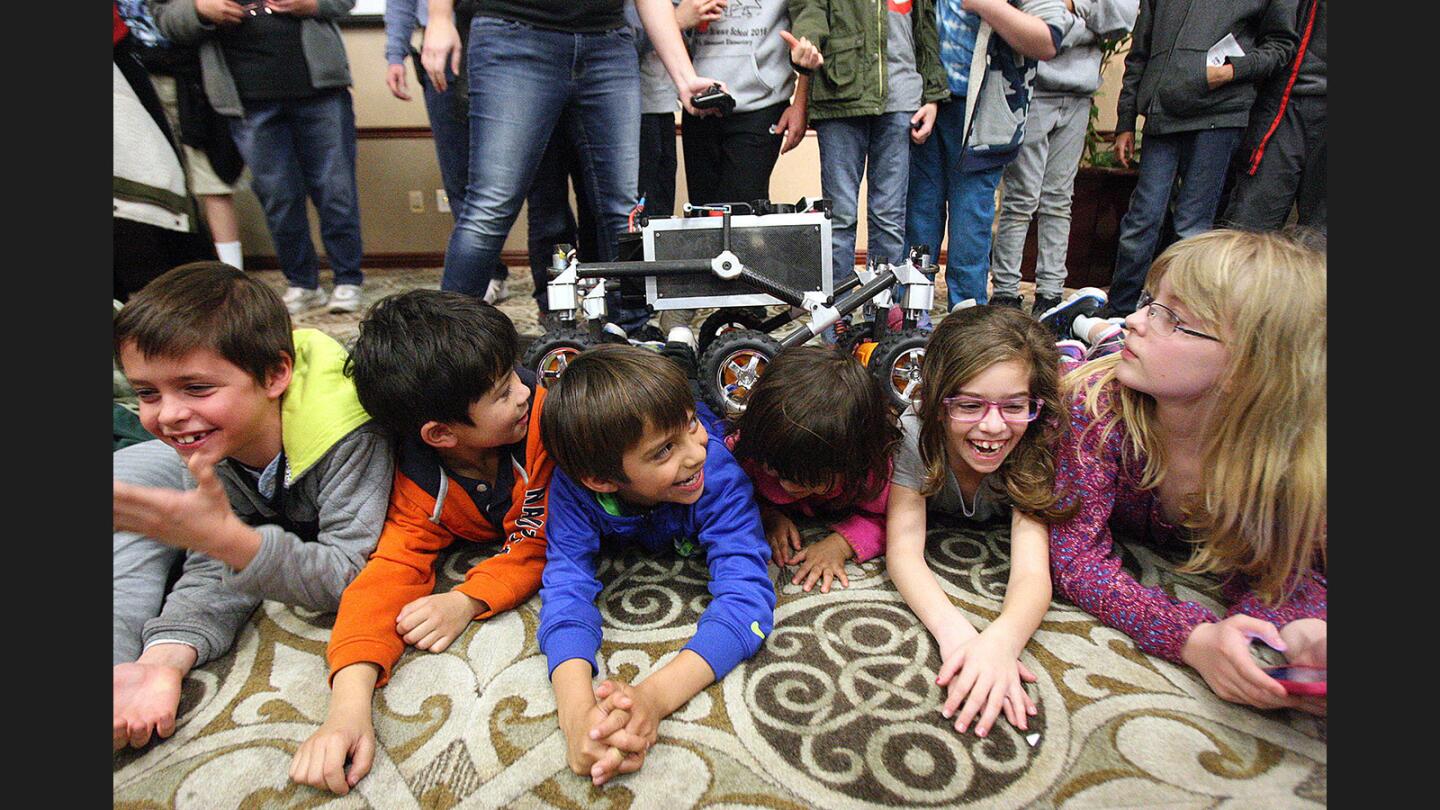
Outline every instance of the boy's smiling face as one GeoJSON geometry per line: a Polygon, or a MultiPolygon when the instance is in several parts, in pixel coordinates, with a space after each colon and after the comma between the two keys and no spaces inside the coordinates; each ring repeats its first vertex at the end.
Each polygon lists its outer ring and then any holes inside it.
{"type": "Polygon", "coordinates": [[[443,423],[444,430],[437,434],[433,428],[442,424],[431,421],[421,428],[421,437],[460,461],[471,462],[497,448],[507,446],[525,438],[529,422],[529,407],[531,392],[516,372],[511,371],[478,399],[470,404],[468,414],[472,424],[443,423]]]}
{"type": "Polygon", "coordinates": [[[179,357],[144,356],[131,341],[121,347],[120,362],[139,399],[140,421],[146,429],[187,458],[201,452],[216,462],[227,456],[251,467],[265,467],[281,450],[279,401],[290,381],[292,366],[289,358],[262,383],[211,349],[195,349],[179,357]]]}
{"type": "Polygon", "coordinates": [[[580,482],[594,491],[617,493],[627,503],[647,507],[666,502],[688,505],[696,503],[704,492],[704,466],[707,456],[708,432],[692,410],[684,427],[668,433],[648,424],[640,440],[622,455],[622,469],[629,481],[624,484],[586,477],[580,482]]]}

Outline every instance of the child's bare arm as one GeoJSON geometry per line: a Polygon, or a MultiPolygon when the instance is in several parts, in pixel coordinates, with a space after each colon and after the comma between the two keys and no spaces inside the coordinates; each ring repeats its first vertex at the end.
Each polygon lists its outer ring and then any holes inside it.
{"type": "Polygon", "coordinates": [[[1048,530],[1045,524],[1015,509],[1012,513],[1011,542],[1011,570],[1000,616],[964,648],[963,653],[942,666],[938,680],[947,685],[947,699],[942,707],[942,714],[949,718],[959,707],[954,728],[963,733],[974,719],[976,735],[985,736],[1002,710],[1015,728],[1028,729],[1028,716],[1037,712],[1021,682],[1034,680],[1034,675],[1017,660],[1049,608],[1051,593],[1048,565],[1048,530]]]}
{"type": "Polygon", "coordinates": [[[371,703],[380,669],[374,663],[364,662],[347,666],[336,673],[332,682],[332,693],[325,723],[300,746],[292,760],[289,777],[294,782],[328,790],[339,795],[345,795],[368,773],[373,763],[376,741],[372,723],[371,703]],[[347,759],[352,761],[348,771],[344,767],[347,759]]]}
{"type": "Polygon", "coordinates": [[[907,604],[922,622],[940,647],[942,659],[946,659],[960,645],[976,636],[976,631],[945,594],[924,559],[924,549],[926,530],[925,499],[917,491],[903,485],[892,482],[887,510],[886,566],[887,570],[907,604]]]}

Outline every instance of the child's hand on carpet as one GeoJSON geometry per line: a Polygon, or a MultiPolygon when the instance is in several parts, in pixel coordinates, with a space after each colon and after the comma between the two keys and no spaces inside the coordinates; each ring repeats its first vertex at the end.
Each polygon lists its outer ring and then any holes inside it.
{"type": "Polygon", "coordinates": [[[794,562],[790,555],[792,550],[798,552],[802,546],[801,534],[793,521],[781,511],[773,507],[761,506],[760,510],[765,534],[772,551],[772,559],[776,565],[782,566],[794,562]]]}
{"type": "Polygon", "coordinates": [[[942,706],[942,715],[949,720],[964,701],[954,724],[956,731],[964,733],[972,720],[978,716],[974,729],[977,736],[985,738],[1002,709],[1012,726],[1023,731],[1028,729],[1028,717],[1038,712],[1021,681],[1033,683],[1037,679],[1018,659],[1018,651],[1009,639],[988,629],[962,646],[956,654],[941,666],[936,683],[947,688],[947,697],[942,706]]]}
{"type": "Polygon", "coordinates": [[[848,577],[845,572],[845,562],[855,556],[855,552],[843,535],[833,532],[825,538],[806,547],[790,558],[790,562],[800,566],[792,580],[792,584],[800,584],[803,578],[803,591],[809,592],[817,580],[822,580],[821,593],[828,593],[832,580],[838,579],[843,587],[849,587],[848,577]]]}
{"type": "Polygon", "coordinates": [[[289,776],[291,781],[344,795],[368,773],[373,764],[376,742],[368,705],[362,711],[351,713],[339,711],[332,705],[332,710],[325,723],[300,746],[292,760],[289,776]],[[347,757],[352,762],[348,771],[344,768],[347,757]]]}
{"type": "Polygon", "coordinates": [[[486,604],[459,591],[453,590],[448,592],[421,597],[405,605],[397,615],[397,631],[406,643],[414,646],[418,649],[438,653],[445,651],[451,643],[461,635],[475,616],[490,610],[486,604]]]}
{"type": "Polygon", "coordinates": [[[589,732],[592,739],[606,740],[622,749],[646,751],[658,740],[658,723],[665,715],[662,705],[653,691],[619,681],[607,679],[595,690],[600,707],[610,713],[589,732]],[[622,721],[618,718],[627,713],[629,718],[622,721]]]}
{"type": "Polygon", "coordinates": [[[118,751],[127,745],[138,748],[149,742],[153,733],[164,739],[174,734],[182,680],[189,667],[183,660],[195,661],[195,648],[179,644],[159,644],[145,651],[137,662],[120,664],[113,666],[112,721],[113,750],[118,751]]]}

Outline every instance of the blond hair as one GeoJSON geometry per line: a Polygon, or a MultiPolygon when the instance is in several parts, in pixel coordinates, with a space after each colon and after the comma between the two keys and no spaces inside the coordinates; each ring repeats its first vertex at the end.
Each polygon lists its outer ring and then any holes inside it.
{"type": "MultiPolygon", "coordinates": [[[[1256,592],[1273,605],[1287,597],[1307,569],[1325,564],[1327,475],[1326,468],[1326,260],[1324,254],[1282,234],[1216,230],[1174,243],[1152,264],[1145,287],[1152,291],[1168,278],[1170,294],[1185,305],[1194,326],[1222,337],[1229,355],[1217,386],[1224,397],[1205,433],[1200,491],[1183,503],[1181,524],[1191,531],[1195,547],[1183,571],[1245,574],[1254,580],[1256,592]]],[[[1116,381],[1117,354],[1081,366],[1062,381],[1068,392],[1080,392],[1104,439],[1120,420],[1128,430],[1123,456],[1130,461],[1146,458],[1140,477],[1141,489],[1157,488],[1165,476],[1165,453],[1155,420],[1155,400],[1116,381]]]]}

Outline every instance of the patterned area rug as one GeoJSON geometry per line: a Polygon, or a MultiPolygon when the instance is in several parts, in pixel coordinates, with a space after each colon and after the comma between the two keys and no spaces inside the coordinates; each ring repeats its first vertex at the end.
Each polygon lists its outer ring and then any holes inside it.
{"type": "MultiPolygon", "coordinates": [[[[665,807],[867,808],[872,807],[1308,807],[1326,804],[1326,723],[1301,713],[1258,711],[1220,701],[1193,671],[1138,653],[1130,639],[1057,599],[1022,658],[1040,679],[1030,690],[1040,712],[1025,735],[999,720],[987,740],[957,734],[939,714],[938,650],[877,561],[850,566],[850,589],[805,593],[772,568],[781,585],[774,632],[759,652],[660,725],[660,739],[641,771],[597,789],[567,769],[544,660],[534,639],[540,600],[470,628],[445,654],[407,652],[375,700],[378,752],[371,773],[343,799],[286,781],[291,755],[324,719],[328,696],[324,650],[333,618],[267,601],[248,622],[231,653],[193,673],[185,682],[178,730],[171,739],[116,755],[112,779],[117,808],[164,807],[665,807]]],[[[709,599],[702,562],[629,554],[603,562],[601,674],[640,680],[682,649],[709,599]]],[[[999,614],[1008,574],[1007,525],[966,528],[936,518],[929,532],[927,555],[947,594],[981,627],[999,614]]],[[[1151,550],[1128,545],[1125,565],[1144,582],[1218,609],[1213,580],[1177,574],[1151,550]]],[[[442,587],[453,587],[483,554],[467,548],[443,557],[442,587]]],[[[824,527],[810,525],[807,540],[823,538],[824,527]]]]}

